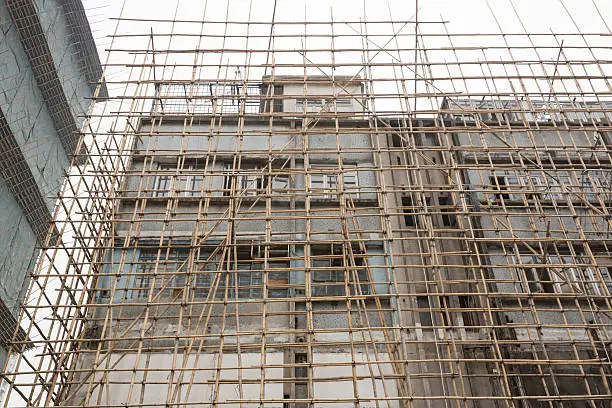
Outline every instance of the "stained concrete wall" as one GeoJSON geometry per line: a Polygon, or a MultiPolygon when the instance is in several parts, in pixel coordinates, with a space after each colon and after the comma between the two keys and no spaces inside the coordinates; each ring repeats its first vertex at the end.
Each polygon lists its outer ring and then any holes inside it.
{"type": "MultiPolygon", "coordinates": [[[[213,400],[217,372],[217,368],[223,368],[219,371],[221,383],[218,388],[218,402],[221,406],[235,408],[259,406],[260,390],[259,379],[265,375],[264,398],[283,400],[283,369],[279,367],[260,368],[263,363],[271,366],[283,363],[283,353],[266,353],[264,361],[259,353],[242,353],[239,362],[237,354],[227,353],[221,356],[217,353],[203,354],[189,354],[186,359],[181,352],[175,357],[170,353],[154,353],[139,355],[131,353],[124,355],[112,354],[109,362],[114,368],[109,374],[109,386],[95,387],[86,404],[88,382],[79,389],[73,387],[74,396],[66,403],[73,405],[97,407],[99,397],[104,405],[144,404],[152,408],[165,408],[167,401],[191,403],[213,400]],[[240,370],[242,385],[238,381],[238,370],[231,369],[239,366],[248,368],[240,370]],[[146,384],[144,399],[140,401],[143,382],[146,384]],[[180,392],[173,396],[178,381],[181,381],[180,392]],[[238,399],[252,400],[248,403],[230,402],[238,399]],[[177,370],[185,366],[182,377],[177,370]],[[135,385],[130,385],[133,378],[135,385]],[[147,370],[144,380],[145,366],[147,370]]],[[[86,357],[79,361],[80,368],[89,369],[92,365],[92,357],[86,357]]],[[[98,377],[91,379],[100,382],[102,371],[96,371],[98,377]]],[[[280,408],[283,402],[279,402],[276,406],[280,408]]]]}
{"type": "MultiPolygon", "coordinates": [[[[215,353],[197,355],[191,354],[186,358],[180,352],[176,357],[173,373],[173,355],[169,353],[151,353],[139,356],[131,353],[121,357],[118,353],[111,356],[110,363],[114,368],[109,374],[109,386],[97,386],[91,394],[88,403],[84,403],[88,383],[79,389],[73,388],[74,396],[68,403],[86,406],[96,406],[99,397],[104,404],[144,404],[148,406],[163,408],[167,401],[189,403],[213,400],[217,369],[221,367],[217,403],[225,407],[259,407],[260,389],[259,380],[263,374],[265,381],[263,398],[279,400],[277,404],[269,404],[270,407],[282,408],[283,390],[283,368],[272,366],[284,363],[283,353],[267,352],[264,361],[261,355],[256,353],[241,353],[240,367],[250,367],[241,370],[242,384],[238,382],[238,371],[231,368],[239,366],[237,354],[227,353],[221,356],[215,353]],[[179,393],[173,394],[180,375],[178,371],[181,367],[185,368],[179,393]],[[143,382],[147,383],[144,394],[144,400],[140,400],[143,382]],[[147,379],[143,381],[145,363],[148,367],[147,379]],[[242,404],[233,400],[251,400],[242,404]],[[262,369],[262,364],[269,366],[262,369]]],[[[313,368],[314,391],[317,398],[330,399],[329,403],[317,402],[316,407],[354,407],[353,398],[359,397],[361,407],[376,407],[376,403],[367,399],[385,397],[390,398],[389,407],[399,407],[397,388],[393,379],[381,379],[393,373],[387,354],[379,353],[377,361],[370,350],[370,356],[363,352],[355,352],[356,374],[364,378],[357,381],[357,391],[352,381],[338,381],[337,377],[352,377],[351,366],[352,356],[348,353],[314,353],[313,364],[334,364],[313,368]],[[369,366],[378,378],[372,382],[369,366]],[[346,401],[331,403],[336,399],[343,399],[346,401]],[[345,363],[342,368],[337,365],[345,363]]],[[[90,357],[79,362],[80,368],[88,369],[93,364],[90,357]]]]}
{"type": "MultiPolygon", "coordinates": [[[[361,85],[353,83],[347,84],[347,79],[339,79],[333,88],[331,83],[308,83],[304,93],[304,84],[295,83],[283,84],[283,94],[288,95],[302,95],[306,94],[310,104],[307,105],[306,112],[313,113],[324,113],[334,112],[336,107],[338,112],[342,113],[359,112],[363,112],[365,97],[360,101],[354,96],[362,93],[361,85]],[[334,92],[337,94],[336,104],[335,107],[331,96],[334,92]],[[321,98],[316,96],[321,94],[321,98]],[[348,100],[346,104],[343,100],[348,100]],[[313,104],[316,100],[317,103],[313,104]]],[[[299,98],[293,97],[287,97],[283,102],[283,112],[295,112],[299,113],[303,112],[303,106],[299,98]]]]}

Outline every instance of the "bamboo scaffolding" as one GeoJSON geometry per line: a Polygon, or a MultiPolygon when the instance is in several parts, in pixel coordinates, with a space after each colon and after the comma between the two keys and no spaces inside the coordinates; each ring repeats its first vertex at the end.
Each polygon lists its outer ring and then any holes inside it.
{"type": "Polygon", "coordinates": [[[503,31],[492,6],[488,9],[500,32],[452,33],[446,20],[396,19],[346,21],[338,21],[331,11],[328,21],[283,21],[273,12],[269,21],[230,18],[229,2],[225,20],[215,20],[204,9],[200,18],[181,18],[179,1],[171,19],[117,18],[105,65],[105,84],[122,90],[90,107],[74,161],[65,183],[19,321],[28,341],[16,333],[12,344],[16,365],[2,374],[6,406],[185,407],[508,407],[606,407],[611,402],[612,268],[611,246],[612,160],[611,58],[607,32],[583,32],[577,24],[566,32],[530,33],[511,2],[520,30],[503,31]]]}

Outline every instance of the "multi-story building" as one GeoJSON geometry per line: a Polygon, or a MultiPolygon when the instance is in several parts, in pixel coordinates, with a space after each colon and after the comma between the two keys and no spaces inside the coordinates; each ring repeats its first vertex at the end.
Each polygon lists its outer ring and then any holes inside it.
{"type": "Polygon", "coordinates": [[[438,116],[420,120],[378,117],[367,108],[367,84],[358,78],[264,77],[260,83],[233,82],[157,83],[151,115],[139,116],[122,182],[115,194],[110,243],[99,248],[102,253],[73,371],[62,394],[64,403],[81,406],[179,406],[183,405],[272,406],[440,406],[501,407],[514,398],[526,407],[605,405],[602,396],[609,394],[608,322],[610,280],[609,219],[601,216],[610,198],[609,133],[579,130],[587,120],[602,125],[609,119],[600,104],[573,105],[560,111],[547,106],[523,108],[520,104],[446,99],[438,116]]]}
{"type": "MultiPolygon", "coordinates": [[[[610,385],[609,310],[612,264],[608,210],[612,196],[612,162],[609,105],[601,102],[502,100],[465,100],[445,100],[442,120],[455,132],[442,144],[447,160],[456,163],[452,204],[465,222],[472,223],[478,234],[472,238],[478,242],[474,257],[481,270],[481,292],[487,292],[488,307],[495,312],[497,336],[505,341],[498,351],[510,379],[508,386],[514,395],[533,399],[532,406],[549,406],[533,397],[545,395],[567,395],[608,394],[610,385]]],[[[587,402],[578,397],[558,403],[573,407],[586,406],[587,402]]],[[[589,401],[589,406],[607,406],[608,401],[589,401]]]]}
{"type": "Polygon", "coordinates": [[[113,244],[104,257],[104,272],[97,283],[96,303],[89,315],[88,336],[101,339],[80,356],[79,367],[86,368],[100,363],[96,347],[117,347],[130,352],[111,354],[109,362],[117,363],[110,394],[101,388],[91,392],[86,385],[70,391],[70,402],[91,406],[110,397],[112,403],[142,401],[153,405],[162,401],[200,403],[205,400],[232,406],[255,403],[260,397],[305,407],[309,398],[345,399],[348,405],[358,394],[364,401],[385,394],[395,406],[399,388],[405,385],[397,376],[397,341],[392,329],[394,318],[389,242],[379,207],[381,198],[376,168],[382,166],[373,151],[367,115],[357,95],[362,93],[362,81],[346,77],[336,77],[338,89],[325,77],[265,77],[260,84],[224,83],[158,84],[152,116],[140,120],[128,171],[119,193],[113,244]],[[178,393],[166,394],[166,387],[146,384],[142,369],[150,365],[157,367],[159,378],[177,386],[178,393]],[[198,119],[184,128],[190,113],[196,113],[198,119]],[[110,304],[120,307],[112,317],[107,314],[110,304]],[[144,355],[135,349],[145,347],[144,355]]]}
{"type": "Polygon", "coordinates": [[[6,352],[4,348],[17,330],[16,319],[29,282],[27,275],[32,272],[38,253],[46,238],[59,192],[72,156],[87,153],[83,148],[77,153],[79,132],[92,97],[106,97],[106,89],[103,85],[96,91],[103,72],[82,3],[76,0],[30,1],[8,1],[0,2],[0,320],[0,364],[4,363],[6,352]]]}

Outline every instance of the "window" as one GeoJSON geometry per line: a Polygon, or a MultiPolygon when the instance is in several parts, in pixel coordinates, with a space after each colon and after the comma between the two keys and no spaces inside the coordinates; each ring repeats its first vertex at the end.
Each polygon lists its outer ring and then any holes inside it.
{"type": "Polygon", "coordinates": [[[239,272],[233,274],[233,279],[230,280],[232,284],[230,290],[232,292],[232,296],[235,296],[237,291],[238,298],[248,299],[261,298],[263,297],[262,292],[263,278],[262,267],[262,263],[239,263],[237,266],[239,272]]]}
{"type": "Polygon", "coordinates": [[[553,282],[550,275],[548,267],[542,264],[541,259],[537,256],[522,255],[521,260],[523,267],[525,277],[519,275],[520,280],[523,282],[522,287],[522,291],[526,293],[554,293],[554,289],[553,282]]]}
{"type": "MultiPolygon", "coordinates": [[[[264,256],[264,248],[254,244],[245,244],[237,248],[236,259],[233,253],[224,259],[210,249],[193,250],[193,266],[191,271],[188,267],[191,253],[189,249],[180,248],[172,249],[169,253],[163,248],[158,259],[158,248],[145,249],[141,250],[131,291],[131,298],[147,298],[152,284],[159,290],[163,290],[163,295],[167,297],[181,297],[186,288],[190,287],[190,295],[199,298],[206,298],[213,295],[213,299],[225,299],[227,289],[227,298],[239,298],[252,299],[263,298],[264,256]],[[152,280],[157,266],[155,282],[152,280]]],[[[272,298],[284,298],[288,295],[289,272],[288,252],[288,246],[272,245],[268,252],[268,296],[272,298]]]]}
{"type": "Polygon", "coordinates": [[[504,200],[510,200],[510,195],[507,191],[508,187],[507,181],[505,176],[493,175],[490,178],[490,184],[493,191],[494,191],[493,196],[493,200],[498,203],[504,200]]]}
{"type": "MultiPolygon", "coordinates": [[[[143,248],[140,253],[134,279],[132,286],[131,298],[147,298],[152,284],[154,283],[156,288],[163,290],[165,296],[177,297],[181,295],[185,287],[186,279],[186,262],[188,258],[188,251],[184,249],[180,248],[173,249],[168,253],[167,249],[147,248],[143,248]],[[153,279],[154,272],[156,272],[155,282],[153,279]]],[[[157,291],[154,291],[153,296],[157,295],[157,291]]]]}
{"type": "Polygon", "coordinates": [[[153,260],[145,259],[141,256],[139,260],[141,262],[151,262],[144,264],[139,264],[136,269],[136,274],[134,279],[134,283],[131,294],[131,298],[148,298],[149,290],[151,286],[152,276],[154,269],[154,265],[153,260]]]}
{"type": "MultiPolygon", "coordinates": [[[[595,268],[591,267],[587,267],[584,271],[584,276],[585,286],[588,294],[599,296],[604,295],[605,291],[603,290],[601,281],[599,277],[595,268]]],[[[603,284],[610,290],[611,285],[610,278],[608,271],[606,267],[599,267],[603,280],[603,284]]]]}
{"type": "Polygon", "coordinates": [[[157,173],[155,177],[153,189],[153,197],[168,197],[170,194],[170,190],[172,187],[172,182],[174,174],[176,171],[176,165],[171,165],[159,164],[157,169],[157,173]]]}
{"type": "Polygon", "coordinates": [[[563,255],[559,256],[546,256],[546,263],[550,265],[549,269],[551,271],[549,275],[554,282],[554,290],[560,293],[567,292],[571,292],[580,287],[580,281],[581,283],[579,267],[575,265],[581,262],[580,260],[569,255],[563,255]]]}
{"type": "Polygon", "coordinates": [[[567,190],[571,190],[571,184],[569,176],[565,173],[558,172],[553,174],[547,175],[547,180],[549,193],[545,194],[544,197],[545,200],[552,200],[553,198],[558,201],[564,201],[568,196],[567,190]]]}
{"type": "Polygon", "coordinates": [[[349,171],[345,170],[343,174],[344,188],[344,192],[348,195],[353,198],[359,198],[358,181],[358,172],[353,170],[349,171]]]}
{"type": "Polygon", "coordinates": [[[402,199],[402,210],[404,214],[404,221],[407,227],[415,227],[418,223],[418,218],[414,204],[412,198],[408,196],[404,196],[402,199]]]}
{"type": "Polygon", "coordinates": [[[310,176],[310,188],[315,198],[333,198],[336,194],[336,188],[338,179],[336,174],[312,173],[310,176]]]}
{"type": "MultiPolygon", "coordinates": [[[[346,296],[345,279],[345,263],[341,246],[331,246],[329,247],[313,248],[311,257],[312,279],[312,292],[313,296],[346,296]]],[[[369,293],[368,277],[365,268],[359,268],[363,263],[363,255],[354,253],[352,257],[355,265],[351,268],[352,260],[347,258],[347,265],[348,283],[350,294],[356,295],[361,294],[365,295],[369,293]],[[357,266],[358,270],[354,273],[357,266]]]]}
{"type": "Polygon", "coordinates": [[[595,294],[595,287],[589,285],[589,281],[593,281],[595,276],[592,269],[580,266],[583,262],[579,256],[575,258],[571,255],[548,255],[544,256],[527,254],[521,256],[521,269],[524,270],[525,278],[519,273],[519,278],[523,281],[522,290],[526,293],[559,293],[578,292],[586,290],[595,294]]]}
{"type": "Polygon", "coordinates": [[[442,221],[442,225],[448,227],[455,227],[457,224],[457,217],[455,212],[455,208],[450,197],[439,197],[439,202],[441,214],[442,221]]]}
{"type": "Polygon", "coordinates": [[[298,378],[307,378],[308,376],[308,368],[306,365],[308,362],[308,354],[306,353],[295,353],[295,363],[301,365],[295,367],[295,377],[298,378]]]}
{"type": "Polygon", "coordinates": [[[417,296],[417,306],[419,310],[419,319],[422,327],[423,326],[429,327],[433,326],[432,314],[431,309],[429,303],[428,296],[417,296]]]}
{"type": "Polygon", "coordinates": [[[269,298],[284,298],[288,296],[289,272],[285,269],[288,269],[288,262],[270,262],[268,265],[268,281],[267,279],[268,295],[269,298]]]}
{"type": "Polygon", "coordinates": [[[193,166],[189,166],[186,170],[188,170],[187,175],[182,178],[182,188],[184,184],[184,192],[185,196],[192,197],[196,197],[201,195],[201,189],[203,184],[204,178],[202,172],[204,170],[195,168],[193,166]]]}
{"type": "Polygon", "coordinates": [[[440,308],[440,312],[442,320],[442,324],[445,326],[451,326],[452,324],[449,319],[449,309],[451,308],[450,299],[448,296],[439,296],[440,308]]]}
{"type": "Polygon", "coordinates": [[[544,185],[540,176],[532,174],[521,177],[520,180],[522,184],[526,190],[525,197],[528,201],[534,200],[538,200],[543,197],[542,193],[545,189],[545,185],[544,185]]]}
{"type": "MultiPolygon", "coordinates": [[[[612,268],[612,266],[599,266],[598,268],[603,280],[603,283],[607,288],[610,293],[612,293],[612,277],[610,272],[612,268]]],[[[605,291],[601,289],[599,294],[604,295],[605,291]]],[[[597,277],[598,285],[601,288],[601,284],[598,278],[597,277]]]]}
{"type": "MultiPolygon", "coordinates": [[[[404,221],[407,227],[415,227],[419,225],[419,213],[422,212],[417,205],[413,202],[412,197],[408,196],[404,196],[402,199],[402,210],[404,214],[404,221]]],[[[426,206],[430,206],[431,200],[429,196],[424,198],[426,206]]]]}
{"type": "MultiPolygon", "coordinates": [[[[539,123],[546,123],[551,121],[552,120],[550,112],[546,111],[540,111],[536,113],[535,114],[535,121],[539,123]]],[[[542,108],[546,110],[546,107],[542,108]]]]}
{"type": "Polygon", "coordinates": [[[272,189],[275,190],[284,190],[289,188],[290,186],[290,179],[288,174],[274,174],[270,177],[272,177],[272,189]]]}
{"type": "Polygon", "coordinates": [[[165,295],[175,298],[182,296],[187,284],[188,261],[189,251],[184,249],[174,249],[168,254],[162,249],[161,261],[160,265],[163,269],[158,269],[158,272],[162,271],[169,275],[163,275],[160,282],[160,287],[166,284],[164,291],[165,295]]]}
{"type": "Polygon", "coordinates": [[[153,197],[168,197],[171,190],[175,189],[182,192],[186,196],[194,197],[201,195],[201,189],[204,179],[203,174],[203,170],[195,166],[189,165],[177,170],[177,165],[164,165],[160,164],[158,167],[158,172],[155,177],[154,186],[153,197]],[[178,183],[174,182],[177,178],[178,173],[178,183]]]}
{"type": "Polygon", "coordinates": [[[221,263],[222,275],[217,292],[217,298],[225,298],[225,285],[227,285],[227,294],[228,298],[232,298],[253,299],[262,298],[263,277],[263,258],[262,260],[259,246],[246,244],[236,248],[237,254],[230,253],[226,259],[221,263]]]}
{"type": "MultiPolygon", "coordinates": [[[[326,101],[325,99],[306,99],[306,105],[309,107],[321,107],[325,105],[326,101]]],[[[304,101],[304,99],[296,99],[296,106],[298,110],[299,110],[303,109],[304,101]]]]}
{"type": "Polygon", "coordinates": [[[260,108],[260,113],[269,113],[273,111],[275,113],[283,111],[283,85],[272,85],[268,84],[266,85],[262,85],[262,95],[266,95],[266,98],[262,98],[260,108]]]}
{"type": "Polygon", "coordinates": [[[215,299],[221,299],[225,297],[225,282],[227,274],[223,271],[220,270],[219,260],[217,256],[213,256],[210,252],[200,250],[200,252],[195,263],[195,268],[196,274],[195,279],[194,296],[201,298],[208,298],[213,291],[215,299]]]}
{"type": "MultiPolygon", "coordinates": [[[[339,186],[340,179],[339,175],[335,173],[315,172],[310,173],[310,188],[315,198],[332,198],[337,197],[338,192],[338,187],[341,187],[340,191],[353,198],[359,198],[358,179],[358,174],[357,170],[343,170],[343,186],[339,186]]],[[[316,166],[314,169],[317,170],[316,166]]]]}
{"type": "Polygon", "coordinates": [[[345,296],[344,277],[344,270],[342,268],[343,264],[342,260],[334,259],[312,259],[311,262],[312,269],[313,293],[314,296],[345,296]]]}
{"type": "MultiPolygon", "coordinates": [[[[268,274],[267,279],[268,297],[273,298],[283,298],[288,297],[289,287],[288,289],[289,279],[289,245],[271,245],[268,250],[268,265],[267,270],[268,274]]],[[[262,257],[265,256],[265,250],[261,249],[262,257]]]]}
{"type": "MultiPolygon", "coordinates": [[[[459,304],[462,309],[468,309],[473,308],[472,301],[472,296],[458,296],[459,304]]],[[[475,326],[474,314],[472,312],[465,310],[467,311],[462,311],[463,322],[465,326],[475,326]]]]}
{"type": "Polygon", "coordinates": [[[582,172],[580,176],[580,181],[582,188],[587,200],[596,200],[600,195],[603,201],[611,200],[612,195],[612,172],[608,172],[601,170],[589,169],[582,172]]]}
{"type": "Polygon", "coordinates": [[[391,136],[391,141],[392,147],[397,148],[401,148],[408,144],[407,141],[407,136],[403,136],[398,133],[392,133],[391,136]]]}
{"type": "Polygon", "coordinates": [[[323,105],[324,107],[327,103],[326,109],[333,111],[337,108],[346,110],[349,107],[351,107],[351,98],[343,98],[337,97],[339,98],[334,98],[327,100],[322,100],[324,101],[323,105]]]}
{"type": "Polygon", "coordinates": [[[233,164],[228,164],[225,166],[224,187],[224,196],[242,196],[240,195],[252,196],[258,195],[262,192],[264,185],[264,177],[261,170],[257,166],[247,167],[245,166],[240,169],[234,169],[233,164]],[[233,187],[235,189],[233,194],[232,189],[233,187]]]}

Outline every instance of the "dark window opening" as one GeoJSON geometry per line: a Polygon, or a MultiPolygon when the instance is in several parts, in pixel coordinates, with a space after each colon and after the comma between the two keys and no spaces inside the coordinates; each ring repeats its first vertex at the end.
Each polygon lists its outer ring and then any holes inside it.
{"type": "Polygon", "coordinates": [[[439,202],[442,220],[442,224],[447,227],[455,227],[457,224],[457,217],[455,213],[455,208],[450,197],[440,197],[439,202]]]}
{"type": "MultiPolygon", "coordinates": [[[[462,314],[463,322],[465,326],[475,326],[475,321],[473,312],[467,311],[463,311],[462,314]]],[[[468,309],[472,308],[472,296],[458,296],[459,304],[462,309],[468,309]]]]}
{"type": "Polygon", "coordinates": [[[283,85],[262,85],[262,94],[267,97],[262,98],[260,106],[260,112],[263,113],[274,113],[283,112],[283,85]]]}
{"type": "Polygon", "coordinates": [[[418,223],[417,219],[416,210],[412,198],[408,196],[404,196],[402,199],[402,205],[403,209],[402,210],[404,214],[404,221],[407,227],[415,227],[418,223]]]}
{"type": "MultiPolygon", "coordinates": [[[[407,227],[415,227],[419,225],[419,221],[418,214],[422,212],[417,204],[414,203],[412,197],[408,196],[404,196],[402,199],[402,211],[404,214],[404,221],[407,227]]],[[[425,206],[431,206],[431,197],[425,197],[425,206]]]]}
{"type": "MultiPolygon", "coordinates": [[[[307,378],[308,376],[308,367],[304,365],[300,366],[296,366],[295,369],[295,377],[298,378],[307,378]]],[[[307,364],[308,362],[308,354],[306,353],[296,353],[295,356],[295,361],[296,365],[299,364],[307,364]]]]}
{"type": "Polygon", "coordinates": [[[450,317],[449,315],[450,301],[449,297],[445,296],[441,296],[439,297],[440,305],[441,308],[440,312],[442,319],[442,324],[445,326],[451,326],[450,317]]]}
{"type": "Polygon", "coordinates": [[[397,148],[401,148],[405,146],[405,143],[401,136],[399,134],[393,133],[391,136],[392,147],[397,148]]]}
{"type": "Polygon", "coordinates": [[[312,292],[313,296],[345,296],[347,283],[351,295],[366,295],[370,293],[370,288],[366,269],[362,267],[364,264],[364,255],[354,248],[352,254],[343,254],[343,245],[330,245],[332,246],[312,247],[311,263],[312,271],[312,292]],[[345,271],[347,275],[345,278],[345,271]]]}
{"type": "Polygon", "coordinates": [[[490,183],[494,192],[495,190],[494,197],[496,201],[510,200],[510,194],[506,191],[509,189],[504,176],[490,176],[490,183]]]}
{"type": "Polygon", "coordinates": [[[429,327],[433,326],[433,322],[432,318],[431,309],[429,303],[429,298],[426,296],[417,296],[417,306],[419,310],[419,318],[421,326],[425,326],[429,327]]]}
{"type": "Polygon", "coordinates": [[[548,268],[544,265],[541,267],[533,267],[525,268],[525,274],[528,282],[528,286],[531,293],[554,293],[554,287],[548,268]]]}
{"type": "Polygon", "coordinates": [[[544,290],[544,292],[549,293],[554,293],[554,286],[548,267],[545,266],[541,268],[537,268],[537,274],[540,281],[544,290]]]}

